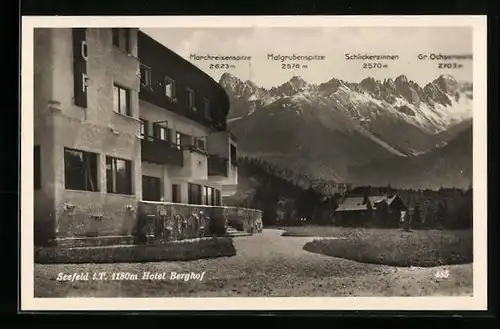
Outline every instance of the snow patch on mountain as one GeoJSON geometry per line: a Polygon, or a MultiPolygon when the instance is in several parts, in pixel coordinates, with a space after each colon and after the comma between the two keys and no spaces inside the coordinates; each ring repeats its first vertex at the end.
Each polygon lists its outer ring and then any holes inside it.
{"type": "Polygon", "coordinates": [[[404,157],[408,156],[407,155],[399,151],[385,142],[379,138],[375,136],[367,131],[361,131],[364,135],[384,148],[393,154],[404,157]]]}
{"type": "MultiPolygon", "coordinates": [[[[451,75],[442,75],[427,84],[423,88],[403,75],[393,79],[389,78],[382,81],[369,77],[358,83],[352,83],[333,78],[327,82],[319,84],[309,84],[301,77],[294,77],[282,85],[268,89],[262,88],[250,81],[244,82],[226,72],[221,78],[220,84],[224,87],[232,99],[238,100],[238,111],[234,111],[235,118],[231,118],[231,111],[228,122],[238,121],[259,111],[271,111],[268,115],[274,115],[273,111],[289,109],[290,115],[298,116],[307,115],[316,116],[321,120],[328,120],[328,124],[334,129],[346,130],[357,129],[372,140],[389,149],[395,154],[415,154],[430,150],[421,146],[411,147],[407,141],[403,141],[405,150],[402,152],[390,145],[401,146],[395,135],[388,139],[392,142],[385,141],[384,134],[392,134],[390,125],[396,125],[393,129],[401,131],[404,124],[410,125],[423,134],[435,135],[446,130],[451,126],[472,117],[472,83],[456,81],[451,75]],[[330,112],[331,116],[325,117],[325,111],[330,112]]],[[[413,138],[420,138],[417,133],[413,138]]]]}
{"type": "Polygon", "coordinates": [[[240,117],[232,118],[231,118],[227,120],[228,124],[230,122],[232,122],[243,119],[245,117],[241,116],[240,117]]]}
{"type": "Polygon", "coordinates": [[[248,101],[255,101],[259,100],[255,94],[252,94],[248,99],[248,101]]]}

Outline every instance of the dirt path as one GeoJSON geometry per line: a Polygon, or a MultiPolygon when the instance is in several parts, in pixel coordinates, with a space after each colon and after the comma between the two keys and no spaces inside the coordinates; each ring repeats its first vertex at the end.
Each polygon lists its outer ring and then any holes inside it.
{"type": "MultiPolygon", "coordinates": [[[[276,229],[265,229],[262,233],[257,235],[237,238],[233,240],[237,253],[235,259],[242,258],[259,258],[264,256],[269,257],[285,256],[291,258],[311,257],[313,254],[303,250],[303,246],[308,242],[312,241],[317,238],[311,237],[294,237],[280,236],[285,231],[276,229]]],[[[321,258],[327,258],[327,256],[317,255],[321,258]]]]}
{"type": "Polygon", "coordinates": [[[260,234],[248,237],[240,237],[233,239],[237,252],[236,256],[185,262],[137,263],[70,265],[35,265],[35,295],[40,297],[44,296],[93,297],[119,297],[176,296],[180,297],[211,296],[339,296],[403,296],[426,295],[459,295],[472,293],[472,265],[447,266],[450,276],[446,279],[435,279],[434,275],[439,268],[409,269],[401,269],[379,265],[366,264],[307,252],[302,249],[304,244],[314,239],[310,237],[281,237],[281,230],[267,229],[260,234]],[[205,273],[202,281],[177,281],[173,280],[147,281],[94,281],[70,283],[56,281],[57,273],[87,272],[124,272],[140,274],[144,272],[161,273],[166,271],[168,276],[172,272],[185,273],[190,272],[205,273]]]}

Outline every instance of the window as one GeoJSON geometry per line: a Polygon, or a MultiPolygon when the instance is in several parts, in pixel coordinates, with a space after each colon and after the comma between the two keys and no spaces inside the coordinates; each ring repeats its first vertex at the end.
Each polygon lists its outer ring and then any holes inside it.
{"type": "Polygon", "coordinates": [[[231,144],[230,147],[230,155],[231,163],[236,164],[237,162],[237,155],[236,146],[233,144],[231,144]]]}
{"type": "Polygon", "coordinates": [[[129,116],[131,115],[130,106],[130,93],[128,89],[122,87],[115,84],[114,86],[113,93],[113,101],[114,111],[121,114],[129,116]]]}
{"type": "Polygon", "coordinates": [[[181,186],[178,184],[172,184],[172,202],[176,203],[180,203],[181,201],[181,186]]]}
{"type": "Polygon", "coordinates": [[[214,188],[206,186],[204,188],[205,205],[214,205],[214,188]]]}
{"type": "Polygon", "coordinates": [[[210,104],[209,100],[205,98],[204,101],[204,111],[205,117],[206,119],[210,119],[210,104]]]}
{"type": "Polygon", "coordinates": [[[167,128],[160,126],[158,126],[158,138],[162,140],[167,141],[169,140],[167,132],[168,132],[167,128]]]}
{"type": "Polygon", "coordinates": [[[180,150],[182,147],[191,146],[191,136],[178,132],[176,132],[176,144],[178,149],[180,150]]]}
{"type": "Polygon", "coordinates": [[[191,109],[195,109],[194,104],[194,91],[190,89],[186,89],[186,103],[187,107],[191,109]]]}
{"type": "Polygon", "coordinates": [[[130,195],[132,194],[131,161],[127,160],[120,159],[107,156],[106,159],[106,174],[107,192],[110,193],[125,194],[130,195]]]}
{"type": "Polygon", "coordinates": [[[41,160],[40,155],[41,157],[40,150],[40,146],[35,144],[34,149],[34,189],[36,190],[41,188],[41,160]]]}
{"type": "Polygon", "coordinates": [[[128,28],[112,28],[112,43],[113,45],[126,51],[126,52],[130,52],[131,50],[130,33],[130,29],[128,28]]]}
{"type": "Polygon", "coordinates": [[[147,176],[143,175],[142,178],[142,189],[143,193],[142,199],[146,201],[161,201],[162,193],[162,188],[161,179],[157,177],[147,176]]]}
{"type": "Polygon", "coordinates": [[[216,205],[215,194],[215,189],[213,188],[211,188],[211,198],[210,196],[211,205],[216,205]]]}
{"type": "Polygon", "coordinates": [[[165,95],[172,100],[175,98],[175,81],[172,79],[168,77],[165,77],[165,95]]]}
{"type": "Polygon", "coordinates": [[[222,204],[221,199],[221,194],[220,190],[216,189],[215,192],[215,205],[220,206],[222,204]]]}
{"type": "Polygon", "coordinates": [[[177,132],[176,134],[176,138],[175,143],[176,144],[178,149],[182,148],[181,147],[181,143],[182,137],[181,133],[177,132]]]}
{"type": "Polygon", "coordinates": [[[188,203],[191,204],[202,204],[202,186],[197,184],[188,183],[188,203]]]}
{"type": "Polygon", "coordinates": [[[170,141],[171,139],[171,130],[159,124],[155,124],[155,132],[154,136],[155,138],[160,139],[164,141],[170,141]]]}
{"type": "Polygon", "coordinates": [[[65,148],[64,151],[65,179],[65,188],[73,190],[95,191],[99,191],[98,180],[98,166],[97,162],[98,154],[65,148]]]}
{"type": "Polygon", "coordinates": [[[152,87],[152,75],[151,68],[148,67],[142,64],[141,63],[140,70],[140,81],[141,87],[150,88],[152,87]]]}
{"type": "Polygon", "coordinates": [[[141,124],[140,129],[140,134],[142,137],[146,137],[149,136],[148,131],[148,126],[149,122],[147,120],[141,119],[140,119],[141,124]]]}
{"type": "Polygon", "coordinates": [[[195,138],[195,146],[197,149],[205,151],[206,149],[206,142],[205,137],[197,137],[199,138],[195,138]]]}

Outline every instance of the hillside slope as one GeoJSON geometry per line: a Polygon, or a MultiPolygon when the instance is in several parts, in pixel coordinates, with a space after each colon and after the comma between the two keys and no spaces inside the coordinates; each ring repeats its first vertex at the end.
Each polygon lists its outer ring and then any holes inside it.
{"type": "Polygon", "coordinates": [[[227,73],[220,78],[220,83],[229,94],[231,105],[228,122],[230,128],[238,138],[241,154],[265,159],[296,171],[340,182],[350,182],[357,179],[350,168],[364,166],[376,162],[424,154],[444,145],[457,134],[468,126],[472,115],[472,87],[470,83],[456,81],[453,77],[442,75],[422,87],[403,76],[382,81],[367,78],[358,83],[352,83],[336,79],[317,85],[309,84],[300,77],[294,77],[283,85],[269,89],[262,88],[250,81],[244,82],[227,73]]]}
{"type": "Polygon", "coordinates": [[[381,161],[375,161],[369,165],[356,167],[351,168],[351,176],[356,178],[355,183],[375,185],[385,185],[390,184],[395,187],[411,188],[428,188],[435,189],[441,187],[450,187],[467,188],[472,182],[472,167],[473,157],[472,134],[472,128],[471,127],[461,132],[444,146],[435,149],[428,153],[408,158],[400,158],[381,161]]]}

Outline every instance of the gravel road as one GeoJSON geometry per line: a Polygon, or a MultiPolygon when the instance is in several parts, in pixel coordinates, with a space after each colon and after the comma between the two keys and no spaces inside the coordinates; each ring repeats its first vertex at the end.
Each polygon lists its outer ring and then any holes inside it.
{"type": "Polygon", "coordinates": [[[185,262],[137,263],[67,265],[35,265],[35,296],[40,297],[192,297],[200,296],[207,297],[232,296],[236,297],[255,296],[277,296],[281,297],[300,296],[382,296],[467,295],[472,294],[472,265],[459,265],[446,267],[450,274],[448,278],[436,279],[435,274],[440,268],[429,268],[409,269],[362,263],[307,252],[302,249],[304,244],[314,239],[310,237],[281,237],[281,230],[265,229],[262,233],[252,236],[235,238],[234,242],[237,252],[236,256],[185,262]],[[59,273],[71,274],[75,272],[104,272],[109,273],[124,272],[141,276],[143,272],[160,273],[166,272],[167,279],[150,281],[143,280],[59,282],[55,279],[59,273]],[[182,273],[205,273],[202,280],[170,280],[171,272],[182,273]]]}

